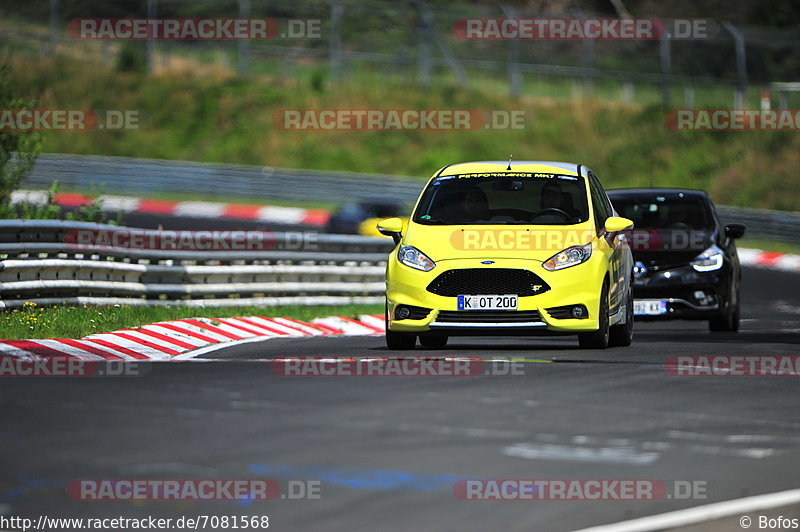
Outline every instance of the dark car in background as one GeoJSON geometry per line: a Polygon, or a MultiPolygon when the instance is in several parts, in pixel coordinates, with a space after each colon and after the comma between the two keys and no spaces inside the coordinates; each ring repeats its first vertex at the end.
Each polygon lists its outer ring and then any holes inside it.
{"type": "Polygon", "coordinates": [[[344,203],[331,215],[326,228],[326,232],[340,234],[359,234],[365,236],[382,236],[376,229],[377,222],[382,219],[394,217],[406,216],[409,210],[402,202],[389,198],[382,198],[344,203]]]}
{"type": "Polygon", "coordinates": [[[619,215],[634,221],[634,228],[628,236],[634,258],[634,315],[642,319],[675,319],[708,320],[710,331],[738,331],[740,318],[740,292],[741,270],[734,240],[744,235],[745,226],[738,224],[721,225],[711,198],[705,191],[677,189],[619,189],[608,191],[608,195],[619,215]]]}

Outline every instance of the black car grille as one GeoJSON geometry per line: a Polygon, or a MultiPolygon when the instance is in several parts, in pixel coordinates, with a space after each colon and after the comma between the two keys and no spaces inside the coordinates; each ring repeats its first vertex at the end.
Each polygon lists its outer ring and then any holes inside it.
{"type": "MultiPolygon", "coordinates": [[[[641,287],[634,284],[633,291],[635,299],[668,299],[672,298],[693,301],[695,300],[694,293],[697,289],[695,288],[671,287],[641,287]]],[[[714,294],[715,291],[704,288],[704,292],[714,294]]]]}
{"type": "Polygon", "coordinates": [[[541,322],[541,317],[538,310],[532,311],[440,311],[436,321],[440,323],[514,323],[541,322]]]}
{"type": "Polygon", "coordinates": [[[426,289],[430,292],[442,296],[454,297],[460,295],[499,295],[514,294],[520,296],[531,296],[547,292],[550,288],[540,277],[530,271],[518,269],[484,268],[458,269],[445,271],[430,283],[426,289]]]}

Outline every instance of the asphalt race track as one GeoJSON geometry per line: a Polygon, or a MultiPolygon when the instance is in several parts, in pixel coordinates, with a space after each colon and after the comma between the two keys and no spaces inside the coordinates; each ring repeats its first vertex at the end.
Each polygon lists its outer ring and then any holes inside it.
{"type": "MultiPolygon", "coordinates": [[[[533,530],[570,530],[720,501],[797,487],[800,458],[799,380],[789,377],[674,377],[666,373],[662,363],[670,355],[797,355],[800,344],[800,278],[795,274],[745,268],[743,284],[743,322],[740,334],[710,334],[704,322],[638,323],[633,347],[582,352],[574,338],[456,339],[443,351],[415,350],[415,354],[523,359],[524,375],[459,377],[285,377],[274,374],[268,361],[277,356],[304,355],[390,356],[380,336],[271,340],[229,347],[203,356],[222,361],[155,364],[142,378],[48,379],[5,379],[0,392],[2,399],[0,514],[60,517],[172,517],[206,515],[269,515],[270,530],[432,530],[436,531],[533,530]],[[84,478],[273,478],[283,486],[290,480],[320,480],[320,499],[255,502],[91,502],[70,500],[63,489],[70,480],[84,478]],[[506,479],[657,479],[673,487],[672,481],[695,481],[707,489],[706,499],[633,501],[462,501],[453,496],[453,483],[470,478],[506,479]]],[[[723,529],[739,531],[738,516],[723,529]]]]}

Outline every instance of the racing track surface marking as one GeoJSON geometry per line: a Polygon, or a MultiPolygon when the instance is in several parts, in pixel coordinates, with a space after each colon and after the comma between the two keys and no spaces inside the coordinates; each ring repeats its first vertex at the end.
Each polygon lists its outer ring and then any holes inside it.
{"type": "Polygon", "coordinates": [[[800,489],[793,489],[784,491],[709,504],[691,508],[610,524],[581,529],[573,532],[646,532],[663,530],[705,522],[735,515],[742,516],[748,513],[800,503],[800,489]]]}

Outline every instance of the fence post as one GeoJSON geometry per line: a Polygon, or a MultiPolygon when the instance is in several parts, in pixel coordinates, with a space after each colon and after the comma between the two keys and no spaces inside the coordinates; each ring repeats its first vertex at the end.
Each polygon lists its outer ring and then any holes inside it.
{"type": "MultiPolygon", "coordinates": [[[[519,39],[510,39],[509,42],[507,66],[509,89],[509,97],[516,98],[520,95],[521,89],[521,77],[519,67],[519,56],[520,44],[519,39]]],[[[501,7],[504,13],[507,18],[516,18],[517,14],[514,8],[503,4],[501,7]]]]}
{"type": "MultiPolygon", "coordinates": [[[[594,58],[594,40],[589,38],[582,39],[582,50],[584,74],[584,83],[587,94],[592,94],[593,90],[593,82],[594,74],[593,70],[594,58]]],[[[577,18],[584,19],[586,18],[585,14],[581,11],[575,11],[577,18]]]]}
{"type": "Polygon", "coordinates": [[[329,78],[333,81],[338,80],[340,76],[341,58],[341,21],[344,9],[338,0],[329,0],[329,4],[331,9],[331,33],[329,45],[329,78]]]}
{"type": "Polygon", "coordinates": [[[745,101],[745,94],[747,83],[745,44],[745,38],[742,32],[729,22],[723,22],[724,27],[731,33],[735,40],[735,45],[737,69],[737,86],[734,98],[734,108],[743,110],[745,101]]]}
{"type": "Polygon", "coordinates": [[[419,6],[423,21],[430,33],[431,38],[435,40],[437,46],[456,77],[460,85],[466,88],[468,84],[468,79],[462,65],[449,47],[436,31],[433,21],[433,15],[429,7],[425,1],[420,1],[416,4],[419,6]]]}
{"type": "MultiPolygon", "coordinates": [[[[248,76],[249,66],[248,62],[249,58],[249,40],[240,39],[237,43],[237,76],[241,78],[248,76]]],[[[238,0],[239,16],[240,19],[245,19],[249,17],[250,9],[250,5],[249,0],[238,0]]]]}
{"type": "Polygon", "coordinates": [[[55,56],[57,47],[58,35],[58,0],[50,0],[50,45],[49,54],[51,58],[55,56]]]}
{"type": "Polygon", "coordinates": [[[690,109],[694,108],[694,95],[695,95],[693,87],[691,84],[685,84],[684,87],[684,106],[686,109],[690,109]]]}
{"type": "Polygon", "coordinates": [[[622,81],[622,90],[621,92],[622,96],[622,100],[627,103],[634,103],[635,96],[634,95],[634,84],[630,81],[622,81]]]}
{"type": "MultiPolygon", "coordinates": [[[[152,34],[146,43],[146,56],[147,72],[150,76],[153,74],[155,67],[155,40],[151,37],[155,37],[152,34]]],[[[147,19],[153,19],[157,17],[157,4],[158,0],[148,0],[147,5],[147,19]]]]}
{"type": "Polygon", "coordinates": [[[662,75],[662,103],[665,107],[669,106],[671,98],[671,47],[670,38],[665,34],[660,37],[660,59],[662,75]]]}
{"type": "Polygon", "coordinates": [[[431,57],[431,53],[430,32],[424,22],[421,22],[418,31],[419,40],[418,63],[418,83],[423,87],[429,87],[431,80],[431,68],[432,64],[431,57]]]}

